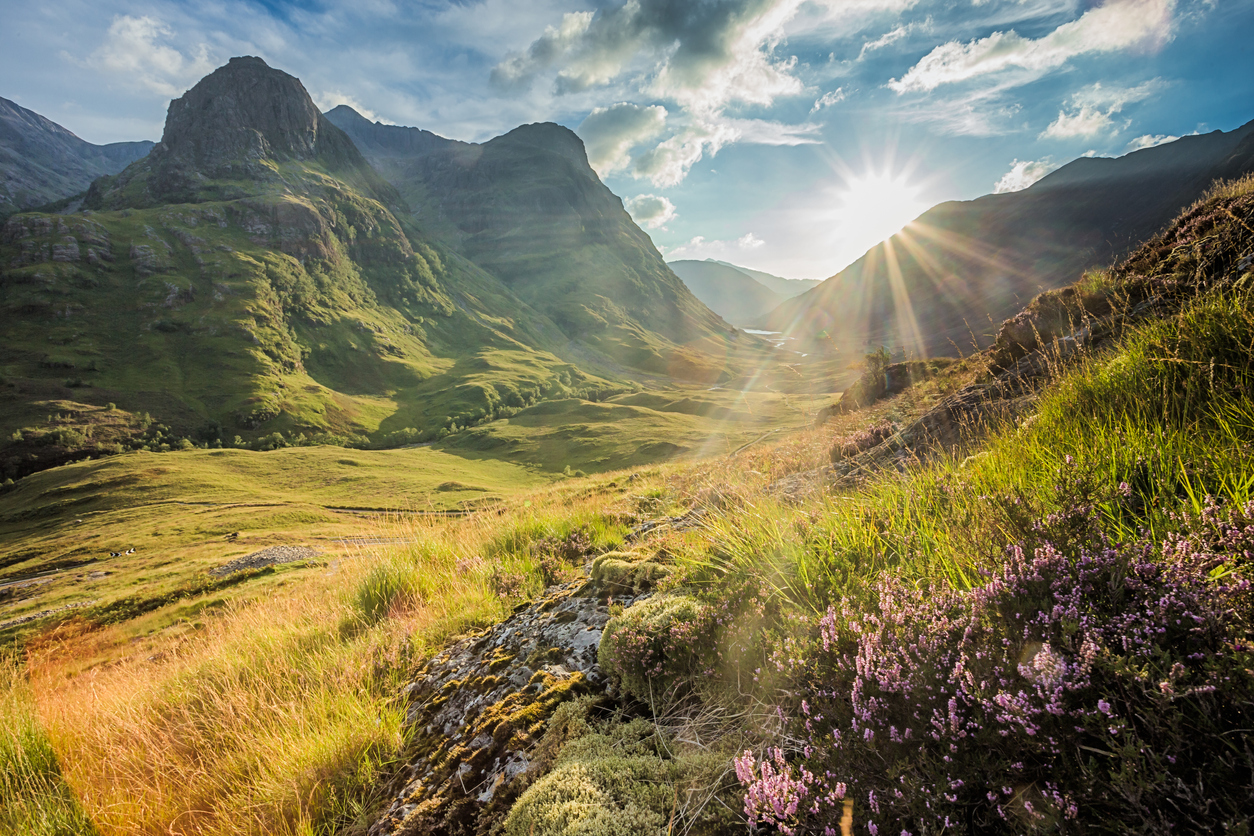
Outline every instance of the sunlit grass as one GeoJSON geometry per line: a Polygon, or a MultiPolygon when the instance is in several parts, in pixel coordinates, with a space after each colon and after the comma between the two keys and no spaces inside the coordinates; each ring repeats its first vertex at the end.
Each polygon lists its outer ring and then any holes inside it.
{"type": "Polygon", "coordinates": [[[533,544],[542,538],[560,538],[579,531],[601,550],[621,543],[630,493],[604,483],[548,490],[519,501],[512,509],[451,520],[397,516],[380,526],[380,537],[398,544],[369,550],[328,567],[325,575],[276,592],[270,601],[230,604],[225,614],[160,653],[82,667],[82,654],[94,660],[101,648],[118,647],[110,633],[122,629],[69,622],[29,644],[28,688],[12,663],[0,715],[4,725],[6,814],[17,832],[37,832],[41,819],[52,821],[46,832],[81,832],[56,822],[93,820],[99,833],[308,834],[365,832],[383,774],[403,748],[401,687],[414,666],[453,636],[504,617],[517,599],[502,597],[497,588],[502,573],[517,577],[516,595],[536,594],[544,585],[533,544]]]}

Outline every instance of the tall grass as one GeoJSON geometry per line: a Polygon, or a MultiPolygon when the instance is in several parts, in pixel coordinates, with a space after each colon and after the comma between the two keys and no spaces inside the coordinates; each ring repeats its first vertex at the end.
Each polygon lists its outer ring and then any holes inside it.
{"type": "Polygon", "coordinates": [[[32,694],[16,659],[0,656],[0,834],[24,834],[30,836],[60,836],[64,834],[91,834],[95,832],[90,820],[63,778],[57,755],[38,718],[32,694]]]}
{"type": "Polygon", "coordinates": [[[541,590],[544,584],[536,543],[576,532],[602,550],[620,543],[626,530],[619,510],[630,506],[627,491],[592,487],[540,492],[502,513],[491,512],[458,520],[398,516],[381,524],[381,538],[400,544],[367,551],[328,567],[327,574],[261,603],[234,605],[199,631],[151,655],[127,657],[122,628],[70,623],[30,644],[24,680],[16,662],[5,665],[0,718],[0,825],[15,833],[72,833],[127,834],[364,834],[378,801],[380,781],[403,748],[401,688],[415,665],[454,635],[503,618],[515,602],[499,588],[502,573],[518,578],[510,590],[516,597],[541,590]],[[114,663],[91,664],[112,646],[114,663]]]}
{"type": "MultiPolygon", "coordinates": [[[[1084,480],[1111,493],[1120,483],[1128,485],[1129,497],[1098,500],[1108,533],[1129,540],[1145,530],[1156,538],[1177,527],[1173,514],[1185,509],[1199,514],[1208,494],[1239,504],[1254,498],[1254,475],[1249,466],[1254,424],[1254,297],[1247,292],[1203,295],[1172,319],[1155,321],[1127,335],[1117,352],[1090,356],[1066,374],[1040,400],[1036,415],[1021,426],[1008,426],[995,433],[975,456],[942,458],[884,474],[867,486],[837,494],[816,495],[801,505],[762,490],[765,481],[744,481],[737,504],[705,519],[707,549],[685,556],[691,579],[717,585],[735,576],[754,578],[803,611],[822,612],[835,598],[863,596],[883,570],[891,569],[910,583],[968,588],[1001,562],[1005,545],[1028,538],[1032,521],[1074,498],[1057,496],[1060,469],[1070,460],[1084,480]]],[[[815,446],[812,437],[783,451],[787,460],[815,446]]]]}

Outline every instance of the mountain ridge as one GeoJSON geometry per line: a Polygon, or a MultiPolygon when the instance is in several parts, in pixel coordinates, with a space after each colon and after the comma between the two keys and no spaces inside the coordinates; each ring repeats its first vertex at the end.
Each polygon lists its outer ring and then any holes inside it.
{"type": "Polygon", "coordinates": [[[755,324],[834,351],[859,354],[876,344],[916,354],[950,354],[956,348],[988,345],[998,324],[1038,293],[1071,283],[1087,268],[1108,264],[1163,228],[1181,208],[1199,197],[1215,179],[1231,179],[1254,169],[1254,121],[1234,130],[1190,137],[1116,158],[1074,160],[1023,191],[939,204],[818,287],[784,303],[755,324]]]}
{"type": "Polygon", "coordinates": [[[62,199],[84,191],[97,177],[118,173],[133,161],[146,155],[156,143],[150,141],[122,142],[98,145],[83,140],[63,126],[8,99],[0,97],[0,218],[62,199]]]}
{"type": "Polygon", "coordinates": [[[372,123],[347,106],[339,106],[326,114],[350,136],[371,163],[407,200],[419,225],[448,242],[552,320],[570,338],[591,345],[617,363],[646,373],[715,380],[719,373],[708,353],[726,356],[731,328],[696,298],[666,264],[648,237],[631,219],[620,200],[601,181],[588,163],[582,142],[570,129],[549,122],[524,125],[481,144],[448,140],[424,130],[372,123]]]}

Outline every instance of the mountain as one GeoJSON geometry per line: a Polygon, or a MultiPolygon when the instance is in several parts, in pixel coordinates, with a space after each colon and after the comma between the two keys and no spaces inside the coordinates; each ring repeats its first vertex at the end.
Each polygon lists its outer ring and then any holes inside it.
{"type": "Polygon", "coordinates": [[[754,321],[783,302],[785,298],[737,268],[710,260],[680,260],[667,263],[674,273],[681,278],[694,295],[716,313],[732,324],[743,325],[754,321]]]}
{"type": "Polygon", "coordinates": [[[13,216],[0,229],[0,461],[8,477],[92,452],[107,452],[109,444],[64,429],[59,421],[115,406],[146,431],[151,420],[175,433],[205,439],[305,433],[327,441],[419,441],[551,397],[596,397],[618,385],[574,362],[569,337],[504,283],[415,227],[403,198],[371,169],[350,139],[319,112],[298,80],[254,58],[235,58],[171,103],[162,140],[148,156],[92,184],[84,201],[90,210],[71,214],[27,213],[13,216]]]}
{"type": "Polygon", "coordinates": [[[794,297],[822,283],[820,279],[789,279],[727,262],[710,259],[705,260],[735,269],[749,276],[786,299],[794,297]]]}
{"type": "Polygon", "coordinates": [[[328,119],[345,131],[370,162],[407,200],[417,222],[505,284],[518,297],[554,321],[568,338],[590,346],[624,366],[651,373],[693,378],[717,376],[724,360],[731,328],[700,302],[668,267],[647,236],[590,167],[581,141],[572,131],[552,123],[528,124],[480,145],[449,140],[423,130],[372,123],[343,104],[327,113],[328,119]]]}
{"type": "Polygon", "coordinates": [[[62,126],[7,99],[0,98],[0,218],[80,193],[98,176],[117,173],[135,160],[145,156],[153,146],[151,141],[125,142],[97,145],[84,141],[62,126]]]}
{"type": "Polygon", "coordinates": [[[1253,121],[1236,130],[1192,136],[1116,158],[1082,158],[1069,163],[1022,191],[938,205],[815,289],[785,303],[755,324],[837,352],[863,353],[868,347],[882,346],[924,354],[951,354],[956,347],[989,344],[998,324],[1041,291],[1059,288],[1076,280],[1085,269],[1107,265],[1164,227],[1184,207],[1201,196],[1215,179],[1237,177],[1254,169],[1254,125],[1253,121]]]}

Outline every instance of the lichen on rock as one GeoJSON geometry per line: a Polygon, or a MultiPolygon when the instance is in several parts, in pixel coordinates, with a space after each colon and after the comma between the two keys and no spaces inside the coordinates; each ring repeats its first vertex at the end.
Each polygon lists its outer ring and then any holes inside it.
{"type": "MultiPolygon", "coordinates": [[[[407,753],[409,764],[394,779],[394,798],[369,832],[374,836],[415,836],[419,834],[486,834],[503,818],[524,787],[533,752],[558,707],[576,697],[605,692],[608,683],[597,662],[598,647],[609,616],[609,596],[598,584],[580,580],[555,588],[502,623],[461,640],[427,663],[404,693],[409,702],[407,724],[413,737],[407,753]]],[[[638,598],[627,598],[619,602],[631,604],[638,598]]]]}

